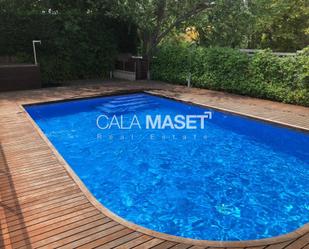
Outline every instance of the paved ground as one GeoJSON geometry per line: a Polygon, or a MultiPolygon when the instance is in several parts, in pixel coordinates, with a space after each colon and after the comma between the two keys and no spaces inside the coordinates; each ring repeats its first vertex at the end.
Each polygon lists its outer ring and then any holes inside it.
{"type": "Polygon", "coordinates": [[[289,249],[309,249],[309,230],[308,225],[283,237],[257,241],[225,243],[206,241],[197,241],[170,236],[151,231],[129,223],[115,216],[96,201],[57,152],[24,111],[21,104],[34,103],[106,94],[126,90],[150,90],[155,93],[237,113],[248,115],[254,118],[265,119],[278,123],[309,131],[309,108],[284,104],[234,95],[199,89],[189,89],[184,87],[152,82],[117,82],[107,81],[99,84],[86,84],[55,88],[16,92],[0,93],[0,242],[0,248],[139,248],[235,248],[276,249],[284,248],[289,249]]]}

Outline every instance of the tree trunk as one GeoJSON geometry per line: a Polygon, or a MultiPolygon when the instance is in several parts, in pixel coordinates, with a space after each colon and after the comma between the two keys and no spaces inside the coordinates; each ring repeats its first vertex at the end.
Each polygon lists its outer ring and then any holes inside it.
{"type": "Polygon", "coordinates": [[[147,54],[143,55],[143,59],[147,62],[147,80],[151,80],[151,77],[150,68],[152,56],[150,54],[146,53],[147,54]]]}
{"type": "Polygon", "coordinates": [[[152,43],[153,37],[150,35],[146,37],[148,38],[144,40],[145,50],[145,52],[143,56],[143,59],[146,60],[147,64],[147,80],[151,80],[150,67],[152,59],[152,43]]]}
{"type": "Polygon", "coordinates": [[[147,65],[147,80],[151,80],[151,73],[150,68],[152,60],[152,56],[148,56],[147,65]]]}

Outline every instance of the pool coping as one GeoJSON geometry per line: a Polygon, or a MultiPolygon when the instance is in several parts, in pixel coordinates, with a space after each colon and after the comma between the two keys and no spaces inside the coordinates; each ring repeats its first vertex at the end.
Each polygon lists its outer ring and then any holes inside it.
{"type": "Polygon", "coordinates": [[[171,100],[178,101],[183,103],[205,108],[214,109],[212,110],[218,111],[232,115],[234,115],[250,119],[268,124],[274,125],[283,128],[294,130],[305,133],[309,133],[309,129],[307,129],[303,127],[290,124],[283,122],[273,120],[253,115],[247,114],[224,108],[219,108],[212,105],[207,104],[207,105],[200,104],[190,101],[183,100],[176,97],[173,97],[159,93],[156,92],[152,90],[148,91],[148,90],[143,92],[160,97],[166,98],[171,100]]]}
{"type": "Polygon", "coordinates": [[[174,242],[199,246],[228,247],[249,247],[266,246],[272,244],[277,244],[299,238],[309,232],[309,223],[307,223],[301,227],[289,233],[269,238],[254,240],[232,241],[223,241],[201,240],[186,238],[155,231],[133,223],[126,220],[117,215],[102,205],[91,193],[58,151],[45,135],[26,110],[25,107],[27,106],[70,101],[75,100],[87,99],[117,95],[126,94],[139,93],[146,92],[160,97],[167,98],[182,102],[216,110],[253,119],[260,121],[298,130],[308,132],[309,130],[300,127],[262,118],[257,116],[240,113],[222,108],[219,108],[200,104],[164,95],[156,92],[156,89],[139,89],[137,90],[115,90],[107,93],[103,93],[80,97],[80,96],[69,98],[59,99],[54,101],[38,102],[22,104],[17,104],[35,129],[67,171],[69,175],[78,186],[92,204],[105,215],[120,224],[128,228],[157,238],[174,242]]]}
{"type": "Polygon", "coordinates": [[[250,114],[239,112],[229,109],[218,107],[211,105],[207,104],[207,105],[185,100],[175,97],[170,96],[157,91],[161,89],[139,89],[135,90],[116,90],[113,92],[109,92],[105,94],[98,94],[80,97],[75,97],[48,101],[29,103],[18,105],[24,107],[29,106],[42,105],[54,103],[67,102],[77,100],[90,99],[104,97],[119,95],[127,95],[137,93],[144,93],[159,97],[168,99],[176,101],[187,104],[210,109],[221,112],[246,118],[272,125],[293,130],[304,133],[309,134],[309,128],[307,128],[279,121],[265,118],[250,114]]]}

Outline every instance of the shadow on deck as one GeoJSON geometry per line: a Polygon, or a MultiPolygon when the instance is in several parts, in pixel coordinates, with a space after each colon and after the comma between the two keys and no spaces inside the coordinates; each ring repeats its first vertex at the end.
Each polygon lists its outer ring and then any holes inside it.
{"type": "Polygon", "coordinates": [[[5,156],[1,142],[0,143],[0,216],[1,220],[0,225],[0,248],[4,248],[7,244],[11,244],[12,242],[10,237],[10,233],[14,231],[14,234],[17,234],[20,239],[26,247],[30,245],[29,235],[28,235],[23,216],[16,192],[13,179],[5,156]],[[15,221],[13,222],[7,222],[9,221],[15,221]]]}

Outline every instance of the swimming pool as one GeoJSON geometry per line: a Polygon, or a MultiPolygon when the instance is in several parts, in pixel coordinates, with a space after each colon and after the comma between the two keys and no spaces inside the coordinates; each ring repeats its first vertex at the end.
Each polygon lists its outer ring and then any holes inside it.
{"type": "MultiPolygon", "coordinates": [[[[160,232],[196,239],[219,240],[242,240],[266,238],[291,232],[309,221],[309,180],[308,173],[309,151],[309,139],[307,134],[238,116],[187,104],[143,93],[113,96],[29,106],[25,108],[38,125],[94,196],[108,209],[129,221],[160,232]],[[212,119],[206,119],[204,129],[145,129],[145,116],[150,115],[199,115],[211,110],[212,119]],[[121,129],[115,124],[110,129],[99,129],[97,120],[100,115],[125,117],[125,125],[121,129]],[[127,130],[135,114],[141,126],[136,125],[127,130]]],[[[108,122],[102,118],[101,128],[108,122]]]]}

